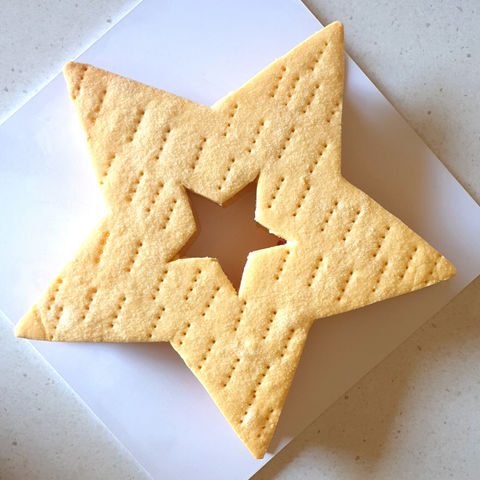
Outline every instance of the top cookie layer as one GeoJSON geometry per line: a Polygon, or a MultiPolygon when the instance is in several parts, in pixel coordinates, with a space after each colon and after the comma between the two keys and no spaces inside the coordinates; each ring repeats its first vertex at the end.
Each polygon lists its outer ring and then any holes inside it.
{"type": "Polygon", "coordinates": [[[71,63],[65,67],[65,76],[81,123],[85,131],[95,171],[110,213],[103,219],[33,308],[17,326],[16,334],[27,338],[60,341],[170,341],[207,390],[255,457],[263,457],[274,430],[312,321],[431,285],[454,275],[454,267],[415,233],[340,175],[341,121],[344,68],[342,26],[336,22],[316,34],[253,78],[249,83],[209,108],[88,65],[71,63]],[[184,186],[221,204],[258,176],[256,220],[289,242],[285,245],[251,253],[247,263],[238,296],[215,259],[172,259],[194,232],[195,224],[184,186]]]}

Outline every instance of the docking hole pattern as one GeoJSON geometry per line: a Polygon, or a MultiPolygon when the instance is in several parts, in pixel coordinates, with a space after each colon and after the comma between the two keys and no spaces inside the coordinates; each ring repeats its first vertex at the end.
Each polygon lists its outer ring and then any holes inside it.
{"type": "Polygon", "coordinates": [[[134,121],[134,125],[132,129],[131,134],[127,136],[126,140],[128,143],[132,143],[144,117],[145,113],[145,110],[141,109],[137,111],[134,121]]]}
{"type": "Polygon", "coordinates": [[[241,302],[241,304],[238,315],[237,316],[235,319],[233,330],[236,332],[240,326],[245,310],[247,306],[247,301],[245,300],[240,300],[241,302]]]}
{"type": "Polygon", "coordinates": [[[100,92],[99,97],[98,104],[95,108],[90,118],[91,123],[95,123],[97,120],[101,111],[107,92],[106,88],[100,92]]]}
{"type": "Polygon", "coordinates": [[[241,359],[237,357],[234,361],[230,368],[230,370],[228,374],[227,375],[226,380],[222,383],[222,387],[225,388],[227,387],[229,382],[232,378],[233,377],[236,370],[241,361],[241,359]]]}
{"type": "MultiPolygon", "coordinates": [[[[305,318],[317,311],[327,314],[344,311],[366,277],[369,282],[361,293],[366,304],[382,298],[384,287],[395,276],[399,289],[407,290],[414,283],[412,272],[427,272],[420,280],[425,286],[438,280],[437,263],[446,261],[440,256],[434,258],[426,245],[414,239],[404,258],[391,257],[391,228],[400,239],[405,227],[383,213],[382,209],[343,183],[336,189],[333,166],[338,154],[341,107],[341,85],[333,85],[338,50],[317,37],[313,48],[306,48],[300,62],[287,56],[261,75],[272,81],[267,85],[256,79],[209,110],[164,92],[157,94],[125,79],[105,76],[105,82],[94,82],[95,67],[75,67],[69,90],[80,114],[90,144],[96,172],[107,202],[118,201],[120,205],[108,205],[113,216],[119,212],[139,222],[124,234],[114,221],[109,223],[110,231],[94,230],[85,259],[93,279],[78,293],[75,306],[68,304],[70,281],[66,276],[52,284],[43,300],[41,315],[46,316],[49,339],[61,339],[68,315],[75,314],[75,334],[99,322],[109,341],[124,340],[125,326],[137,305],[145,308],[145,324],[139,336],[142,341],[171,341],[221,406],[239,399],[228,420],[256,430],[243,436],[254,449],[270,438],[282,406],[271,386],[294,369],[303,344],[305,329],[295,308],[301,300],[305,318]],[[240,299],[222,276],[207,269],[204,262],[174,258],[160,265],[146,257],[159,254],[162,261],[188,236],[191,221],[181,185],[220,201],[256,171],[260,174],[261,198],[258,215],[268,212],[268,228],[277,228],[288,243],[267,254],[272,261],[260,279],[272,292],[254,292],[253,282],[244,282],[240,299]],[[100,132],[110,135],[103,121],[120,99],[125,112],[117,122],[108,143],[102,144],[100,132]],[[113,277],[113,268],[121,272],[118,289],[108,298],[101,279],[113,277]],[[328,284],[328,309],[321,305],[324,281],[336,267],[340,273],[328,284]],[[369,241],[357,248],[355,243],[369,218],[373,228],[365,234],[369,241]],[[298,242],[317,242],[312,248],[294,247],[288,228],[293,226],[298,242]],[[317,201],[316,217],[307,233],[303,223],[317,201]],[[118,266],[111,267],[111,257],[118,251],[118,266]],[[303,298],[288,305],[293,291],[303,298]],[[112,299],[104,315],[101,306],[106,298],[112,299]],[[134,285],[146,285],[138,298],[134,285]],[[313,138],[309,145],[299,145],[302,138],[313,138]],[[325,172],[324,191],[320,180],[325,172]]],[[[252,260],[248,268],[264,268],[252,260]]]]}
{"type": "Polygon", "coordinates": [[[381,282],[382,275],[384,274],[389,264],[388,259],[381,259],[381,249],[384,242],[387,236],[391,229],[391,226],[386,226],[380,237],[377,242],[376,249],[372,255],[374,258],[378,258],[380,266],[379,274],[372,289],[372,293],[376,292],[381,282]]]}
{"type": "MultiPolygon", "coordinates": [[[[158,182],[154,191],[154,193],[151,198],[149,205],[146,208],[146,212],[148,215],[155,204],[156,206],[156,204],[159,199],[162,192],[164,188],[164,183],[162,182],[158,182]]],[[[168,211],[172,212],[173,210],[170,206],[168,211]]]]}
{"type": "Polygon", "coordinates": [[[202,269],[197,269],[195,272],[190,285],[188,289],[183,298],[186,301],[190,300],[190,299],[194,292],[196,287],[198,286],[198,282],[200,277],[202,273],[202,269]]]}
{"type": "Polygon", "coordinates": [[[89,313],[93,303],[95,296],[98,292],[97,287],[92,287],[94,288],[90,288],[87,294],[86,298],[86,302],[84,305],[83,309],[83,313],[81,316],[82,320],[86,319],[89,313]]]}
{"type": "Polygon", "coordinates": [[[137,241],[136,244],[135,249],[132,256],[131,256],[129,261],[126,267],[126,272],[130,274],[138,258],[138,256],[143,246],[143,244],[141,241],[137,241]]]}
{"type": "Polygon", "coordinates": [[[106,246],[110,236],[110,232],[107,231],[102,235],[100,240],[100,244],[98,248],[96,257],[94,261],[96,264],[100,264],[103,253],[104,254],[106,246]]]}
{"type": "Polygon", "coordinates": [[[166,209],[166,214],[165,214],[163,223],[161,227],[162,230],[166,230],[168,225],[171,220],[174,213],[175,206],[177,205],[178,201],[175,197],[170,202],[166,209]]]}
{"type": "Polygon", "coordinates": [[[309,287],[311,287],[317,277],[319,273],[320,268],[323,263],[324,259],[322,255],[319,255],[314,265],[314,267],[309,279],[308,278],[307,285],[309,287]]]}
{"type": "Polygon", "coordinates": [[[217,343],[215,339],[211,339],[213,340],[210,340],[209,345],[207,348],[207,350],[203,355],[200,362],[199,362],[197,366],[197,370],[202,370],[205,366],[206,368],[206,362],[208,361],[209,355],[211,352],[215,344],[217,343]]]}
{"type": "Polygon", "coordinates": [[[278,196],[280,194],[285,182],[285,177],[281,176],[275,185],[274,192],[271,194],[270,199],[268,204],[267,202],[267,208],[272,208],[274,203],[278,196]]]}
{"type": "Polygon", "coordinates": [[[248,415],[255,400],[262,384],[266,378],[271,368],[271,365],[265,365],[261,373],[256,377],[254,381],[250,399],[245,407],[246,407],[242,415],[242,417],[244,418],[240,418],[239,423],[242,424],[244,420],[243,419],[248,415]]]}
{"type": "Polygon", "coordinates": [[[287,263],[287,261],[291,252],[290,249],[287,249],[281,259],[279,264],[277,268],[277,272],[274,275],[274,280],[279,281],[287,263]]]}
{"type": "Polygon", "coordinates": [[[190,165],[190,168],[193,172],[196,169],[202,153],[204,149],[207,142],[207,138],[206,137],[202,137],[196,152],[195,151],[194,157],[190,165]]]}
{"type": "Polygon", "coordinates": [[[318,155],[309,166],[308,168],[308,172],[310,175],[313,174],[316,167],[319,163],[324,153],[327,148],[327,144],[325,143],[322,144],[322,148],[318,153],[318,155]]]}
{"type": "Polygon", "coordinates": [[[160,160],[162,154],[168,139],[171,132],[171,128],[167,125],[164,130],[160,137],[160,144],[158,148],[158,150],[154,156],[155,161],[156,160],[160,160]]]}
{"type": "MultiPolygon", "coordinates": [[[[338,206],[338,200],[336,200],[333,205],[331,209],[329,210],[325,216],[325,218],[320,228],[320,233],[323,233],[327,227],[333,216],[337,206],[338,206]]],[[[360,212],[358,212],[359,216],[360,212]]]]}
{"type": "Polygon", "coordinates": [[[140,171],[137,177],[134,181],[133,184],[129,190],[128,195],[126,198],[127,202],[131,203],[133,200],[140,186],[143,176],[144,178],[144,174],[143,170],[141,171],[140,171]]]}
{"type": "Polygon", "coordinates": [[[80,76],[78,84],[73,88],[72,99],[75,100],[77,99],[81,92],[82,87],[82,83],[88,70],[88,66],[83,66],[82,69],[81,76],[80,76]]]}
{"type": "Polygon", "coordinates": [[[232,107],[231,106],[230,111],[228,114],[228,119],[226,123],[225,128],[222,134],[223,137],[227,137],[232,127],[233,121],[235,117],[238,112],[238,108],[239,108],[237,103],[234,103],[232,107]]]}
{"type": "Polygon", "coordinates": [[[125,295],[121,295],[119,299],[115,309],[111,316],[111,321],[109,325],[111,329],[115,327],[115,323],[118,319],[121,313],[124,308],[124,305],[127,299],[125,295]]]}
{"type": "Polygon", "coordinates": [[[266,340],[271,329],[275,321],[276,316],[277,314],[277,310],[273,310],[269,316],[266,324],[264,336],[263,334],[262,339],[265,340],[266,340]]]}
{"type": "Polygon", "coordinates": [[[217,286],[211,294],[210,296],[205,303],[205,306],[200,316],[204,318],[207,317],[207,314],[220,291],[222,287],[217,286]]]}
{"type": "Polygon", "coordinates": [[[289,130],[289,133],[286,135],[284,143],[281,145],[279,151],[277,155],[277,159],[280,160],[286,152],[290,141],[291,141],[292,137],[295,132],[295,127],[292,126],[289,130]]]}
{"type": "Polygon", "coordinates": [[[361,214],[361,210],[357,208],[349,223],[348,222],[348,227],[343,235],[342,239],[345,243],[347,240],[349,235],[353,229],[361,214]]]}
{"type": "Polygon", "coordinates": [[[168,273],[168,269],[164,268],[159,276],[157,280],[157,284],[153,287],[154,291],[151,295],[152,300],[156,301],[160,293],[162,284],[165,282],[168,273]]]}
{"type": "MultiPolygon", "coordinates": [[[[59,277],[54,283],[50,291],[48,300],[46,303],[46,308],[53,317],[54,321],[52,327],[53,330],[56,330],[62,314],[64,309],[63,310],[63,306],[56,304],[56,298],[63,284],[63,280],[59,277]]],[[[53,340],[54,336],[53,334],[50,334],[48,339],[53,340]]]]}
{"type": "MultiPolygon", "coordinates": [[[[418,247],[414,247],[409,255],[407,263],[405,267],[405,271],[407,271],[410,267],[413,260],[418,250],[418,247]]],[[[400,279],[403,280],[405,274],[401,273],[399,276],[400,279]]],[[[435,263],[435,267],[437,264],[438,263],[435,263]]],[[[428,284],[428,279],[427,282],[428,284]]]]}

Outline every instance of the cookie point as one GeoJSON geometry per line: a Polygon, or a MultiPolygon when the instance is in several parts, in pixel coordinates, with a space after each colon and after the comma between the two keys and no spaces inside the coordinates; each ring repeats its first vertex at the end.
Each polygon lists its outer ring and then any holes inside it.
{"type": "Polygon", "coordinates": [[[45,328],[41,320],[40,315],[36,306],[34,306],[30,312],[22,318],[18,325],[15,328],[14,332],[15,336],[21,338],[25,338],[35,340],[46,340],[46,335],[45,328]]]}

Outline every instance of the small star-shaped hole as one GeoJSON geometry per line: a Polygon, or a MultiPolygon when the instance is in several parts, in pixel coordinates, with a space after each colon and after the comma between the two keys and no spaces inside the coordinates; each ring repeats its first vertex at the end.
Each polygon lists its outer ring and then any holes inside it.
{"type": "Polygon", "coordinates": [[[240,285],[247,256],[252,251],[272,247],[286,243],[284,240],[270,233],[267,228],[256,222],[254,218],[256,199],[256,182],[252,182],[228,201],[225,205],[221,206],[204,197],[189,191],[188,194],[197,225],[197,232],[180,252],[180,256],[192,258],[207,257],[216,258],[235,289],[238,291],[240,285]]]}

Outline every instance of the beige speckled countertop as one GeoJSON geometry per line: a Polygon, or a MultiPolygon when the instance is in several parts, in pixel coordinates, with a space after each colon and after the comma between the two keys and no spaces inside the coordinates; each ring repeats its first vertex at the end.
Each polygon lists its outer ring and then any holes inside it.
{"type": "MultiPolygon", "coordinates": [[[[313,479],[355,480],[480,478],[480,282],[478,278],[459,295],[340,399],[255,476],[254,480],[313,479]]],[[[346,50],[478,203],[480,199],[480,95],[478,90],[480,73],[480,3],[476,0],[418,2],[414,1],[305,0],[306,4],[324,25],[339,19],[346,27],[346,50]]],[[[14,339],[11,323],[0,319],[0,480],[62,479],[117,480],[150,478],[28,343],[14,339]]],[[[15,0],[0,0],[0,122],[6,118],[59,72],[64,63],[79,54],[136,4],[139,0],[15,0]]]]}

